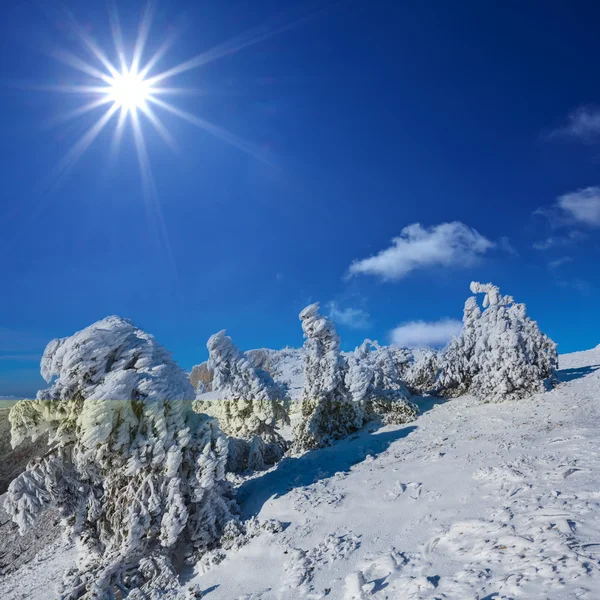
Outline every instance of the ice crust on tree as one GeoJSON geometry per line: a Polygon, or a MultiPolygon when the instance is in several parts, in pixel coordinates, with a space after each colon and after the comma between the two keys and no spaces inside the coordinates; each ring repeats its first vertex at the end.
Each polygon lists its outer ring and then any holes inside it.
{"type": "Polygon", "coordinates": [[[474,295],[466,300],[463,318],[463,330],[447,347],[441,361],[439,380],[440,389],[445,395],[454,396],[469,392],[484,401],[495,402],[507,399],[518,399],[542,392],[552,385],[555,379],[558,360],[555,343],[539,329],[538,324],[527,316],[525,304],[515,302],[512,296],[502,295],[498,287],[490,283],[484,284],[472,282],[470,287],[474,295]],[[482,306],[477,303],[477,294],[484,294],[482,306]]]}
{"type": "Polygon", "coordinates": [[[228,443],[213,419],[193,412],[191,405],[194,391],[185,374],[153,337],[126,320],[113,316],[104,319],[71,336],[49,342],[43,356],[40,371],[51,387],[39,392],[35,400],[22,400],[10,412],[13,445],[48,432],[51,449],[45,456],[34,462],[11,484],[5,503],[6,510],[21,529],[27,527],[47,506],[57,506],[81,551],[77,567],[65,576],[61,598],[110,599],[117,588],[135,598],[162,598],[164,586],[175,586],[173,557],[201,555],[215,544],[235,508],[224,479],[228,443]]]}
{"type": "Polygon", "coordinates": [[[273,381],[272,377],[265,371],[255,367],[248,358],[233,343],[232,339],[223,330],[213,335],[208,341],[207,346],[209,353],[208,368],[213,374],[212,389],[219,397],[209,402],[203,402],[203,394],[197,396],[196,410],[207,412],[218,420],[220,426],[224,432],[236,439],[229,442],[232,447],[230,462],[231,470],[239,471],[248,468],[259,470],[281,458],[287,444],[276,428],[289,422],[285,406],[286,402],[284,389],[273,381]]]}
{"type": "Polygon", "coordinates": [[[417,406],[410,402],[410,394],[402,381],[399,368],[390,349],[370,340],[366,340],[347,357],[348,369],[345,376],[345,382],[353,401],[362,407],[364,415],[364,422],[379,418],[384,424],[400,424],[413,421],[418,412],[417,406]]]}
{"type": "Polygon", "coordinates": [[[305,383],[300,404],[300,418],[294,429],[294,451],[301,452],[325,446],[352,433],[360,428],[363,423],[364,412],[361,405],[353,401],[345,382],[346,366],[340,350],[340,339],[331,320],[319,314],[319,304],[315,303],[306,307],[299,315],[305,338],[305,383]]]}

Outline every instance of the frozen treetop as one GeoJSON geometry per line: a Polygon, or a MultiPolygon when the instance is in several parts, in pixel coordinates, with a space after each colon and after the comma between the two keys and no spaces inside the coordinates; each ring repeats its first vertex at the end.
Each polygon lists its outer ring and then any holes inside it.
{"type": "Polygon", "coordinates": [[[151,335],[139,329],[130,321],[117,316],[109,316],[66,338],[55,339],[48,344],[44,352],[41,363],[41,374],[49,384],[54,377],[59,377],[63,384],[74,378],[81,380],[88,386],[98,384],[108,373],[123,370],[149,371],[158,366],[177,367],[169,352],[157,343],[151,335]]]}
{"type": "Polygon", "coordinates": [[[483,307],[486,308],[489,306],[500,305],[498,304],[508,305],[514,303],[514,298],[511,296],[502,296],[498,287],[490,283],[483,284],[478,282],[473,281],[470,285],[471,292],[475,294],[481,293],[485,294],[483,302],[483,307]]]}
{"type": "Polygon", "coordinates": [[[319,303],[314,303],[302,310],[299,316],[306,341],[305,346],[307,354],[306,373],[306,383],[305,392],[310,396],[322,392],[333,391],[343,379],[343,369],[344,361],[340,351],[340,339],[333,322],[319,313],[319,303]]]}
{"type": "Polygon", "coordinates": [[[230,395],[245,395],[249,398],[260,395],[261,388],[266,388],[270,392],[276,392],[275,385],[270,375],[265,371],[255,367],[249,357],[237,348],[231,337],[226,335],[226,330],[221,330],[209,338],[207,345],[209,352],[208,368],[213,372],[212,390],[221,392],[223,397],[230,395]]]}
{"type": "Polygon", "coordinates": [[[442,391],[445,395],[456,396],[468,391],[485,401],[499,401],[511,398],[522,398],[545,390],[554,384],[557,365],[556,344],[540,331],[538,324],[527,316],[525,303],[515,303],[513,296],[501,295],[498,287],[490,283],[471,282],[470,288],[473,294],[485,294],[481,309],[475,295],[466,300],[463,317],[463,328],[459,336],[451,341],[443,354],[439,376],[442,391]]]}
{"type": "MultiPolygon", "coordinates": [[[[278,441],[279,437],[274,428],[277,423],[288,422],[284,407],[284,390],[274,382],[269,373],[254,366],[249,358],[235,346],[231,338],[227,336],[224,329],[209,338],[207,345],[210,355],[207,366],[213,372],[212,390],[219,393],[222,400],[199,406],[217,418],[224,431],[230,435],[251,440],[256,435],[260,435],[268,443],[278,441]]],[[[199,394],[198,401],[203,402],[203,394],[199,394]]]]}
{"type": "Polygon", "coordinates": [[[302,310],[299,317],[302,322],[302,328],[306,339],[316,338],[329,341],[329,344],[336,344],[339,348],[340,339],[338,334],[332,321],[318,312],[320,307],[319,303],[314,303],[302,310]]]}
{"type": "MultiPolygon", "coordinates": [[[[194,391],[185,374],[172,359],[170,353],[156,342],[153,336],[139,329],[128,320],[115,316],[110,316],[97,322],[67,338],[55,339],[46,346],[41,363],[41,374],[51,386],[37,393],[37,401],[58,400],[70,401],[78,397],[84,398],[83,413],[68,418],[88,419],[90,427],[99,420],[92,413],[99,410],[117,410],[117,405],[100,409],[98,402],[110,401],[141,400],[149,404],[167,400],[178,404],[178,412],[191,407],[194,391]]],[[[54,433],[50,424],[54,423],[56,427],[68,417],[62,413],[68,409],[47,412],[43,404],[38,404],[38,409],[48,413],[39,423],[39,427],[26,427],[24,422],[12,428],[13,444],[18,444],[25,437],[34,437],[43,433],[41,422],[45,424],[45,428],[66,442],[72,435],[71,428],[60,428],[54,433]]],[[[100,425],[94,425],[93,429],[99,434],[100,425]]]]}
{"type": "Polygon", "coordinates": [[[43,457],[28,464],[27,470],[11,483],[4,507],[22,531],[49,506],[57,506],[81,549],[76,568],[66,574],[61,598],[112,599],[115,585],[130,598],[163,598],[149,590],[159,587],[165,575],[174,572],[171,560],[184,552],[205,552],[218,539],[230,518],[232,505],[224,478],[228,446],[215,421],[192,411],[193,388],[185,374],[153,337],[126,320],[112,315],[66,338],[54,340],[45,349],[41,367],[50,387],[38,393],[36,400],[22,400],[11,409],[10,418],[13,447],[28,436],[34,439],[47,432],[52,447],[43,457]],[[163,569],[144,571],[148,560],[162,561],[163,569]]]}

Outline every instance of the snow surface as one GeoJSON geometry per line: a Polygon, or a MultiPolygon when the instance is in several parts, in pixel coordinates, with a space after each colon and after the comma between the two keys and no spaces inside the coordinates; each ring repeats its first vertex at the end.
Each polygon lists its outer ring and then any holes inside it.
{"type": "MultiPolygon", "coordinates": [[[[563,383],[551,392],[512,402],[482,404],[467,396],[445,402],[424,398],[419,401],[422,413],[412,424],[362,432],[327,448],[284,460],[278,466],[240,483],[239,496],[244,517],[275,518],[286,524],[284,532],[261,535],[205,573],[188,578],[211,600],[329,599],[338,600],[428,599],[491,600],[526,598],[556,600],[600,599],[600,347],[560,357],[560,378],[563,383]]],[[[42,548],[37,560],[0,579],[0,599],[48,599],[51,582],[59,580],[62,571],[73,559],[72,549],[42,548]]]]}

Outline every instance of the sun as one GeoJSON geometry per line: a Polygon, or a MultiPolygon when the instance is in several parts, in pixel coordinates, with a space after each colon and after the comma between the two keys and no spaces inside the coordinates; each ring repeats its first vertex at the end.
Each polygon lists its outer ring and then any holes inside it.
{"type": "Polygon", "coordinates": [[[126,112],[132,112],[138,109],[143,109],[147,107],[147,103],[151,98],[151,85],[140,73],[136,73],[133,69],[122,69],[124,70],[111,78],[107,92],[110,99],[116,107],[120,108],[126,112]]]}
{"type": "Polygon", "coordinates": [[[57,124],[95,113],[99,115],[58,162],[48,177],[48,182],[56,181],[71,168],[107,127],[111,121],[114,125],[110,147],[110,160],[114,165],[124,136],[130,135],[134,142],[144,190],[155,190],[144,133],[144,126],[151,126],[172,149],[178,151],[177,144],[162,119],[164,115],[181,119],[209,134],[267,164],[275,166],[269,153],[263,147],[244,139],[208,120],[179,108],[166,99],[175,96],[205,95],[207,90],[175,86],[172,82],[179,75],[201,67],[265,40],[303,22],[313,14],[296,19],[285,19],[275,28],[272,23],[257,27],[172,66],[163,63],[168,61],[168,52],[176,37],[173,31],[167,34],[151,55],[145,57],[156,0],[148,0],[140,20],[136,39],[129,48],[125,44],[118,13],[114,2],[109,8],[109,20],[114,50],[106,52],[88,30],[79,24],[72,13],[64,9],[65,22],[85,48],[86,57],[62,48],[51,49],[51,56],[85,77],[71,83],[38,85],[28,88],[75,95],[87,99],[71,111],[62,114],[55,119],[57,124]]]}

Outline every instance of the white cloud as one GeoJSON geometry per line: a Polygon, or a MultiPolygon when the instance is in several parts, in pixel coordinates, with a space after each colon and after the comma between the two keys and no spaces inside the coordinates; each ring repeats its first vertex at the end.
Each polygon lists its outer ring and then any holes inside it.
{"type": "Polygon", "coordinates": [[[347,275],[365,274],[378,276],[385,280],[399,280],[416,269],[440,266],[468,266],[474,264],[480,256],[496,245],[471,228],[460,222],[450,222],[427,228],[418,223],[412,224],[402,229],[400,236],[393,239],[390,247],[373,256],[352,262],[347,275]]]}
{"type": "Polygon", "coordinates": [[[578,243],[587,239],[588,235],[582,232],[575,230],[573,230],[564,235],[557,235],[548,237],[542,240],[537,241],[532,244],[532,247],[537,250],[546,250],[568,246],[578,243]]]}
{"type": "Polygon", "coordinates": [[[551,269],[555,269],[560,267],[571,262],[572,262],[572,258],[568,256],[565,256],[548,262],[548,267],[551,269]]]}
{"type": "Polygon", "coordinates": [[[565,245],[587,238],[586,233],[572,229],[577,226],[600,227],[600,186],[592,186],[561,195],[557,199],[555,203],[549,206],[539,208],[532,214],[546,217],[552,229],[572,228],[567,236],[550,237],[543,241],[534,243],[533,247],[537,249],[546,249],[559,245],[565,245]]]}
{"type": "Polygon", "coordinates": [[[550,138],[559,137],[571,137],[580,139],[584,141],[589,141],[595,136],[600,135],[600,110],[589,107],[583,107],[574,111],[568,116],[566,125],[551,132],[548,137],[550,138]]]}
{"type": "Polygon", "coordinates": [[[435,322],[414,321],[408,322],[401,325],[392,330],[390,334],[391,342],[400,346],[415,347],[422,347],[441,346],[446,344],[453,336],[458,335],[462,328],[462,322],[452,319],[443,319],[435,322]]]}
{"type": "Polygon", "coordinates": [[[367,329],[370,325],[370,316],[368,312],[362,309],[349,307],[342,309],[338,306],[336,302],[329,302],[329,317],[335,322],[348,327],[356,329],[367,329]]]}
{"type": "Polygon", "coordinates": [[[557,206],[562,210],[576,222],[582,223],[591,226],[600,227],[600,187],[595,186],[582,189],[560,196],[557,201],[557,206]]]}

